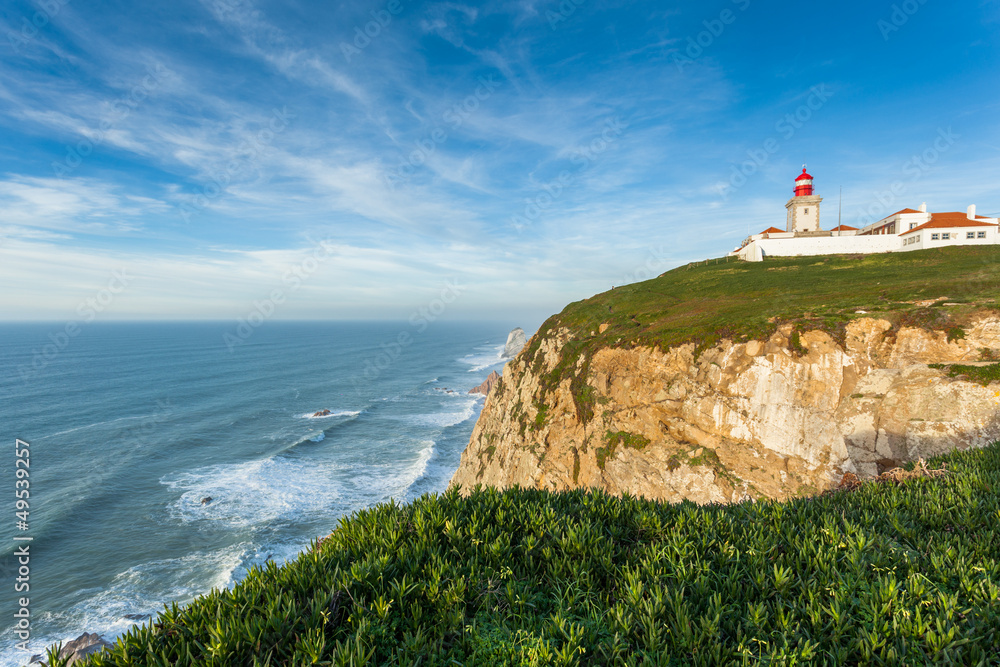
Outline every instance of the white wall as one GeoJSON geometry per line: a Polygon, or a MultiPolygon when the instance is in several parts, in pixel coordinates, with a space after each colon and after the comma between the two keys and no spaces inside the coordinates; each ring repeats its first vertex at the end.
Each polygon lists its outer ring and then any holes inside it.
{"type": "Polygon", "coordinates": [[[799,230],[804,231],[820,231],[820,205],[818,202],[799,206],[796,216],[799,230]]]}
{"type": "Polygon", "coordinates": [[[910,251],[929,248],[970,245],[988,245],[1000,243],[1000,232],[997,227],[980,227],[933,229],[925,229],[905,237],[920,236],[920,242],[902,246],[901,251],[910,251]],[[986,231],[986,238],[978,239],[978,232],[986,231]],[[970,239],[966,238],[969,232],[976,233],[976,238],[970,239]],[[951,237],[947,240],[943,240],[941,236],[946,233],[951,237]],[[933,240],[931,234],[939,234],[939,239],[933,240]]]}
{"type": "MultiPolygon", "coordinates": [[[[741,258],[750,261],[760,261],[765,257],[811,256],[817,255],[891,252],[900,250],[901,241],[896,235],[879,235],[873,236],[805,237],[786,239],[762,239],[753,242],[739,252],[741,258]]],[[[919,244],[915,244],[908,249],[916,249],[919,244]]]]}
{"type": "Polygon", "coordinates": [[[747,261],[761,261],[767,257],[783,257],[837,254],[868,254],[884,252],[905,252],[929,248],[970,245],[987,245],[1000,244],[1000,227],[986,227],[979,226],[967,228],[927,229],[906,236],[886,235],[778,238],[776,233],[770,238],[758,238],[737,252],[740,258],[747,261]],[[905,245],[905,239],[919,236],[920,242],[905,245]],[[978,238],[978,232],[986,231],[986,238],[978,238]],[[975,233],[976,237],[972,239],[966,238],[969,232],[975,233]],[[947,241],[940,237],[945,233],[950,235],[947,241]],[[932,234],[939,234],[938,240],[932,240],[932,234]]]}

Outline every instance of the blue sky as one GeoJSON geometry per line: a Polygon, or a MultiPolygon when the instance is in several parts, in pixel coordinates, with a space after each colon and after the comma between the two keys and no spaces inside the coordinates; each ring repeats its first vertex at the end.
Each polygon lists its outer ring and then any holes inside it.
{"type": "Polygon", "coordinates": [[[927,201],[933,211],[962,210],[974,202],[985,215],[1000,213],[1000,1],[810,3],[729,0],[705,3],[502,0],[488,2],[191,0],[157,3],[63,0],[6,0],[0,17],[0,320],[77,318],[91,298],[101,319],[242,318],[273,297],[276,318],[407,318],[422,308],[447,302],[441,317],[522,319],[531,326],[571,301],[702,258],[723,255],[750,233],[784,223],[784,205],[804,162],[815,177],[826,229],[836,224],[840,187],[846,225],[927,201]]]}

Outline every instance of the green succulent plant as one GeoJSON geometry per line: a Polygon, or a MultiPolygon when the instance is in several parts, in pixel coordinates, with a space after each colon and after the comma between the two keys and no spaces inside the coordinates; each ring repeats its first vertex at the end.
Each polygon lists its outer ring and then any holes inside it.
{"type": "Polygon", "coordinates": [[[408,504],[385,503],[345,518],[335,531],[287,564],[258,567],[232,589],[215,590],[185,606],[173,605],[89,660],[89,665],[359,665],[688,665],[767,664],[989,665],[1000,663],[1000,444],[985,449],[956,453],[930,462],[948,467],[948,475],[893,484],[867,484],[856,490],[788,501],[700,507],[692,503],[666,504],[581,490],[557,494],[528,489],[478,489],[466,498],[455,491],[422,497],[408,504]]]}

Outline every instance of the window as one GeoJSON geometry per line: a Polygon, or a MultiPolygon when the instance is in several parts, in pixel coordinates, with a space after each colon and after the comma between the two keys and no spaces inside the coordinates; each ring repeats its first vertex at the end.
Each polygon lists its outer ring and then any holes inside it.
{"type": "Polygon", "coordinates": [[[916,223],[910,223],[909,225],[909,229],[911,230],[915,228],[915,227],[919,225],[916,223]]]}
{"type": "Polygon", "coordinates": [[[977,233],[977,238],[986,238],[986,233],[985,231],[981,231],[977,233]]]}
{"type": "Polygon", "coordinates": [[[805,208],[804,209],[804,215],[808,215],[809,213],[809,208],[807,207],[805,208]]]}
{"type": "Polygon", "coordinates": [[[939,240],[940,236],[938,233],[932,233],[931,236],[931,240],[939,240]]]}
{"type": "Polygon", "coordinates": [[[950,233],[942,233],[942,240],[950,240],[950,233]]]}
{"type": "Polygon", "coordinates": [[[967,232],[966,237],[968,239],[974,239],[975,237],[975,232],[967,232]]]}

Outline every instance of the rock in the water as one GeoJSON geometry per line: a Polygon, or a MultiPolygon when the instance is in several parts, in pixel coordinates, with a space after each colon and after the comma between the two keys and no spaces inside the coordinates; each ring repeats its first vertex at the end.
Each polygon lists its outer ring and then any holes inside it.
{"type": "Polygon", "coordinates": [[[209,504],[213,501],[213,497],[205,497],[201,499],[200,504],[204,506],[205,505],[209,504]]]}
{"type": "Polygon", "coordinates": [[[322,410],[317,412],[312,415],[313,418],[330,416],[333,413],[328,409],[324,409],[322,410]]]}
{"type": "Polygon", "coordinates": [[[493,371],[482,384],[469,391],[469,394],[480,394],[484,396],[488,396],[490,392],[501,377],[496,371],[493,371]]]}
{"type": "Polygon", "coordinates": [[[509,333],[502,357],[508,359],[517,355],[526,344],[526,336],[524,330],[520,326],[509,333]]]}
{"type": "Polygon", "coordinates": [[[151,619],[151,614],[128,614],[124,615],[124,619],[135,621],[145,621],[151,619]]]}
{"type": "Polygon", "coordinates": [[[96,633],[85,633],[76,639],[63,644],[58,654],[60,658],[68,658],[67,665],[72,665],[87,658],[89,656],[112,646],[112,644],[106,641],[96,633]]]}

